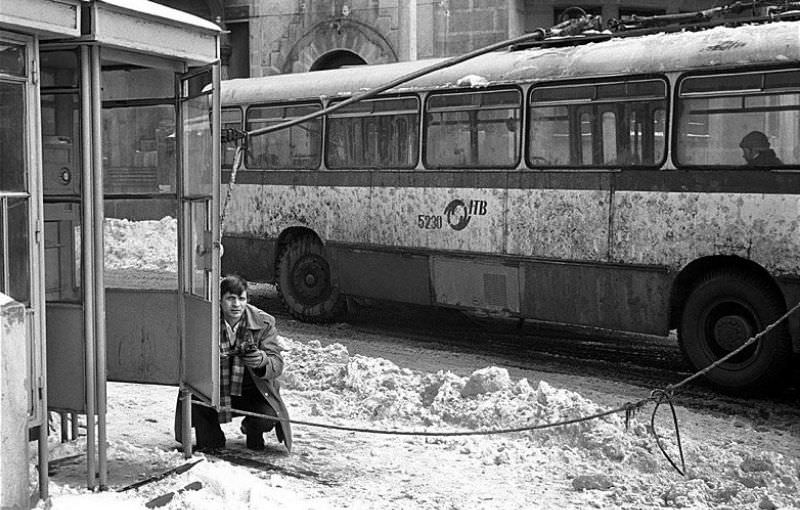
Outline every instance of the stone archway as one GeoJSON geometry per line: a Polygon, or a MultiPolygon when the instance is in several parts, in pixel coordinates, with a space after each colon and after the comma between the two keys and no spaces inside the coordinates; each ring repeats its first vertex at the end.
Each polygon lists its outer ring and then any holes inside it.
{"type": "Polygon", "coordinates": [[[319,62],[324,60],[326,56],[351,54],[366,63],[371,64],[395,62],[398,60],[397,54],[385,37],[369,25],[347,18],[338,18],[318,23],[311,28],[307,33],[297,40],[288,54],[282,68],[282,73],[292,73],[309,71],[317,64],[319,70],[319,62]]]}
{"type": "Polygon", "coordinates": [[[367,63],[357,54],[348,50],[335,50],[327,53],[315,60],[310,69],[312,71],[328,69],[334,69],[349,66],[363,65],[367,63]]]}

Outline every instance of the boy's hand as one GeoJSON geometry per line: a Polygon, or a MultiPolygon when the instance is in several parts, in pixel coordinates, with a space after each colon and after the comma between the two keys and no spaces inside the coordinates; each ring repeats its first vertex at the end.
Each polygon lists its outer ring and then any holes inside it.
{"type": "Polygon", "coordinates": [[[243,364],[251,368],[255,369],[263,367],[266,363],[266,355],[263,351],[259,350],[254,350],[240,354],[240,359],[242,360],[243,364]]]}

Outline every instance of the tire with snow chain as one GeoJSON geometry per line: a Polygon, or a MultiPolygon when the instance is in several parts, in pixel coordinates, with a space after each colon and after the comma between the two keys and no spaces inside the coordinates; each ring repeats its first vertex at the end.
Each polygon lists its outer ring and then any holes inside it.
{"type": "MultiPolygon", "coordinates": [[[[678,332],[679,346],[696,370],[703,369],[734,350],[785,314],[785,306],[780,296],[765,280],[754,275],[732,270],[720,270],[708,274],[695,285],[684,305],[678,332]]],[[[760,338],[757,342],[706,374],[707,379],[720,388],[730,391],[763,391],[786,383],[791,356],[791,342],[786,324],[782,323],[760,338]]]]}
{"type": "Polygon", "coordinates": [[[323,246],[314,238],[305,236],[291,239],[279,255],[277,266],[277,287],[283,301],[291,315],[306,322],[327,322],[335,320],[344,314],[346,307],[345,299],[332,284],[330,266],[326,258],[323,246]]]}

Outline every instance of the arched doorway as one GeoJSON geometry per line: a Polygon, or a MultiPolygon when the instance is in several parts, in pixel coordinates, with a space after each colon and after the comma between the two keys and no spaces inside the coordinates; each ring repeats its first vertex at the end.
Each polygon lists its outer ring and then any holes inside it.
{"type": "Polygon", "coordinates": [[[387,39],[373,27],[352,19],[340,18],[318,23],[295,42],[286,57],[281,69],[282,73],[291,73],[332,68],[363,63],[376,64],[394,62],[398,60],[396,53],[387,39]]]}
{"type": "Polygon", "coordinates": [[[310,71],[333,69],[349,66],[365,65],[366,61],[354,52],[347,50],[334,50],[319,57],[310,67],[310,71]]]}

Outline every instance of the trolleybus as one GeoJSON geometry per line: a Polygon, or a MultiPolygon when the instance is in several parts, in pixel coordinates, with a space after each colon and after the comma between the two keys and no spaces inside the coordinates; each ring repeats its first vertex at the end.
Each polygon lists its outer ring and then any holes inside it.
{"type": "MultiPolygon", "coordinates": [[[[698,370],[723,357],[778,318],[800,298],[800,22],[784,21],[588,41],[544,44],[493,52],[414,79],[380,94],[283,130],[251,138],[225,211],[223,269],[275,283],[293,316],[310,321],[332,320],[344,311],[345,295],[497,313],[527,319],[661,335],[676,329],[680,347],[698,370]],[[764,165],[744,158],[756,151],[773,155],[764,165]]],[[[253,130],[304,116],[430,65],[429,60],[225,81],[222,85],[223,127],[253,130]]],[[[732,391],[785,383],[793,354],[799,350],[798,320],[794,316],[754,344],[708,373],[709,380],[732,391]]],[[[234,144],[223,146],[223,182],[231,181],[234,144]]]]}

